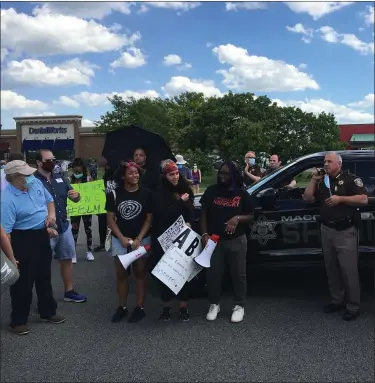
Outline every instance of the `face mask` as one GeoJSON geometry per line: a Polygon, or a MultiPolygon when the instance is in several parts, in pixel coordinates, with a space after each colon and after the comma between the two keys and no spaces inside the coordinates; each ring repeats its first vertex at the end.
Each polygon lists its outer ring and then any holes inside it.
{"type": "Polygon", "coordinates": [[[55,167],[55,162],[51,161],[47,161],[49,162],[42,162],[42,168],[48,172],[52,172],[55,167]]]}
{"type": "Polygon", "coordinates": [[[194,171],[197,171],[197,167],[194,167],[194,171]]]}
{"type": "Polygon", "coordinates": [[[6,165],[1,165],[1,169],[5,169],[6,165]]]}
{"type": "Polygon", "coordinates": [[[182,167],[182,165],[181,164],[177,164],[177,166],[180,170],[182,167]]]}
{"type": "Polygon", "coordinates": [[[249,160],[249,164],[252,165],[256,164],[255,163],[255,158],[250,158],[249,160]]]}
{"type": "Polygon", "coordinates": [[[27,190],[28,189],[31,187],[35,180],[35,176],[34,175],[30,175],[30,176],[25,177],[25,181],[24,186],[27,190]]]}
{"type": "Polygon", "coordinates": [[[74,177],[78,179],[82,178],[83,176],[83,174],[81,173],[74,173],[74,177]]]}

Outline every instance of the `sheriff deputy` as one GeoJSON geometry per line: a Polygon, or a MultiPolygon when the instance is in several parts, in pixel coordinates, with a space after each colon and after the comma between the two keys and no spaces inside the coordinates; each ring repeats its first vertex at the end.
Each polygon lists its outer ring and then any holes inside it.
{"type": "Polygon", "coordinates": [[[325,176],[318,169],[313,172],[312,178],[304,193],[304,200],[309,201],[318,200],[320,205],[321,239],[331,299],[331,303],[324,307],[324,312],[331,313],[345,309],[342,318],[347,321],[355,319],[360,315],[360,286],[358,268],[358,229],[360,221],[360,213],[356,206],[368,204],[368,200],[362,180],[355,175],[342,171],[342,157],[336,153],[330,153],[325,156],[324,163],[325,176]]]}

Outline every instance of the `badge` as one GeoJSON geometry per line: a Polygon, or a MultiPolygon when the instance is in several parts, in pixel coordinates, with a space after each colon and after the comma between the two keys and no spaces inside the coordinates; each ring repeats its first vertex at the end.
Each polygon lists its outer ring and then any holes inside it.
{"type": "Polygon", "coordinates": [[[63,183],[63,179],[59,178],[57,178],[56,181],[58,183],[63,183]]]}
{"type": "Polygon", "coordinates": [[[342,181],[341,179],[339,182],[339,185],[343,185],[344,183],[343,179],[342,181]]]}
{"type": "Polygon", "coordinates": [[[363,187],[363,183],[361,179],[360,178],[356,178],[355,180],[354,178],[354,183],[359,187],[363,187]]]}
{"type": "Polygon", "coordinates": [[[336,192],[338,189],[336,185],[334,189],[336,192]]]}

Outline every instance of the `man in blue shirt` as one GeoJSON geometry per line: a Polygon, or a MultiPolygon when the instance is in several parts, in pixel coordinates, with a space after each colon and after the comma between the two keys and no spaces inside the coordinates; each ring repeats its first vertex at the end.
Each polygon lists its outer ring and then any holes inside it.
{"type": "Polygon", "coordinates": [[[64,301],[69,302],[81,303],[87,300],[86,296],[77,292],[73,288],[73,267],[72,260],[76,258],[76,250],[70,222],[67,217],[67,197],[74,202],[80,201],[80,196],[60,174],[53,173],[55,166],[55,159],[51,150],[42,150],[36,154],[36,163],[39,170],[34,174],[42,183],[46,189],[52,196],[55,203],[56,211],[56,223],[58,235],[51,239],[51,246],[60,264],[62,277],[64,285],[64,301]]]}
{"type": "Polygon", "coordinates": [[[39,180],[33,175],[36,170],[30,167],[23,161],[16,160],[8,163],[5,170],[8,185],[2,193],[1,208],[1,223],[6,233],[10,238],[15,257],[18,263],[20,276],[16,283],[10,287],[12,309],[10,328],[16,334],[21,335],[29,333],[27,323],[32,299],[34,282],[38,299],[38,309],[41,319],[53,323],[63,323],[67,318],[56,314],[57,304],[53,296],[51,281],[51,263],[52,253],[50,245],[50,236],[56,235],[55,226],[56,219],[54,202],[52,197],[39,180]]]}
{"type": "Polygon", "coordinates": [[[191,169],[184,165],[187,163],[184,159],[182,155],[178,155],[177,153],[176,158],[176,163],[178,167],[179,171],[179,172],[185,179],[188,183],[190,185],[194,184],[193,183],[193,181],[191,171],[191,169]]]}

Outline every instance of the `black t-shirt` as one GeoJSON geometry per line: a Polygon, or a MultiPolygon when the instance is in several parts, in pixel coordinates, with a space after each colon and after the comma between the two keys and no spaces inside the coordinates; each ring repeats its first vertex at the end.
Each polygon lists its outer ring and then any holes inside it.
{"type": "Polygon", "coordinates": [[[236,238],[246,233],[246,225],[239,223],[234,234],[225,234],[226,222],[233,217],[243,215],[249,215],[253,213],[254,207],[253,199],[245,190],[241,189],[234,191],[223,190],[222,188],[217,185],[212,185],[207,188],[200,200],[203,208],[207,209],[207,223],[208,235],[216,234],[225,239],[236,238]]]}
{"type": "MultiPolygon", "coordinates": [[[[318,184],[315,190],[315,197],[320,203],[320,216],[321,220],[337,221],[347,217],[355,218],[359,214],[357,207],[344,204],[340,204],[330,207],[324,201],[330,197],[330,192],[322,179],[318,184]]],[[[345,172],[341,172],[335,177],[330,177],[330,188],[332,195],[345,196],[350,196],[366,194],[365,188],[361,179],[355,175],[345,172]]]]}
{"type": "Polygon", "coordinates": [[[130,192],[118,187],[115,189],[116,199],[114,199],[113,192],[108,193],[106,197],[106,203],[105,208],[107,212],[111,212],[116,214],[117,221],[116,222],[122,234],[126,237],[134,239],[138,236],[147,216],[145,215],[152,213],[152,194],[148,189],[140,187],[136,192],[130,192]]]}

